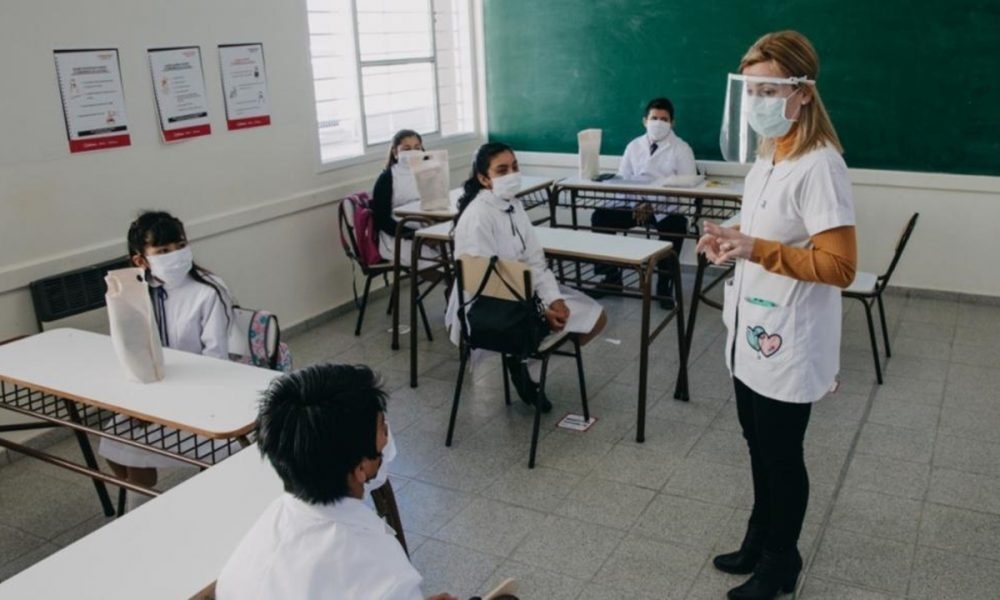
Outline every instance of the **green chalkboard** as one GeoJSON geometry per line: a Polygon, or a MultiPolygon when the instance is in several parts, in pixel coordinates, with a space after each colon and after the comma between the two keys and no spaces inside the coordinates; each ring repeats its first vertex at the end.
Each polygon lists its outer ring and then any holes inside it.
{"type": "Polygon", "coordinates": [[[698,159],[721,159],[718,138],[727,74],[737,68],[742,53],[764,32],[795,28],[811,38],[822,61],[817,85],[845,147],[845,158],[850,167],[973,174],[1000,175],[1000,0],[788,0],[782,1],[712,0],[681,2],[666,0],[486,0],[484,10],[487,95],[489,136],[524,151],[576,152],[576,131],[590,127],[603,128],[602,154],[620,154],[629,140],[642,133],[641,114],[648,99],[665,94],[676,106],[676,132],[692,145],[698,159]]]}

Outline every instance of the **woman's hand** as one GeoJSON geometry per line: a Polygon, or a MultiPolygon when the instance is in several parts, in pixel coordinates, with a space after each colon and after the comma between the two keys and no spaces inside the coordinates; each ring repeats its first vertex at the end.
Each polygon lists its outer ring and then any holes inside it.
{"type": "Polygon", "coordinates": [[[746,235],[735,229],[720,226],[711,222],[704,222],[705,233],[699,240],[696,251],[704,253],[711,262],[718,265],[728,262],[737,258],[750,259],[754,248],[755,238],[746,235]]]}
{"type": "Polygon", "coordinates": [[[570,310],[563,299],[558,299],[550,304],[545,311],[545,317],[551,330],[557,332],[562,331],[566,324],[570,315],[570,310]]]}

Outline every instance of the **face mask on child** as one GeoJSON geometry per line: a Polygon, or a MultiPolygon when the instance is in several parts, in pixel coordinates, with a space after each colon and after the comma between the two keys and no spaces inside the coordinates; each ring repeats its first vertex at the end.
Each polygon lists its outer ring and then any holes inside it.
{"type": "Polygon", "coordinates": [[[397,453],[393,438],[390,431],[386,445],[383,449],[382,454],[382,461],[375,476],[364,484],[364,490],[366,495],[382,486],[388,478],[388,463],[394,459],[397,453]]]}
{"type": "Polygon", "coordinates": [[[190,246],[169,253],[145,256],[152,275],[163,283],[166,288],[174,287],[183,281],[186,275],[191,271],[193,264],[193,254],[190,246]]]}
{"type": "Polygon", "coordinates": [[[505,175],[492,178],[492,190],[495,195],[506,200],[513,200],[520,191],[522,186],[521,175],[518,171],[505,175]]]}

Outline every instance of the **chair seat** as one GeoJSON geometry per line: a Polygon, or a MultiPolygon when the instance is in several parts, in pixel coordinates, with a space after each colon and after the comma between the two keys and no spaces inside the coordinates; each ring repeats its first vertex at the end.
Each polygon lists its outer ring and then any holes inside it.
{"type": "Polygon", "coordinates": [[[877,282],[877,275],[869,272],[857,272],[854,280],[849,287],[842,291],[845,294],[854,294],[869,295],[875,293],[877,282]]]}
{"type": "Polygon", "coordinates": [[[547,336],[539,343],[538,352],[543,353],[557,345],[565,339],[570,334],[564,329],[563,331],[551,333],[547,336]]]}

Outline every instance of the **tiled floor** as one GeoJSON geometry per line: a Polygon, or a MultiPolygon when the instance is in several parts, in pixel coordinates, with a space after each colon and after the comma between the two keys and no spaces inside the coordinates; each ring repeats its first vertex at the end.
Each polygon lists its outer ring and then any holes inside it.
{"type": "MultiPolygon", "coordinates": [[[[714,571],[710,556],[739,544],[751,504],[748,464],[722,359],[723,333],[718,313],[706,308],[698,325],[690,371],[692,402],[684,404],[671,399],[677,359],[672,328],[653,347],[646,443],[634,442],[638,313],[638,301],[605,300],[613,324],[586,351],[587,386],[598,423],[586,435],[555,429],[554,422],[566,412],[579,410],[577,386],[571,361],[555,361],[547,391],[557,408],[544,421],[537,469],[527,470],[531,414],[521,402],[505,407],[497,361],[485,361],[467,379],[453,448],[443,446],[457,363],[456,352],[436,326],[434,343],[422,343],[420,387],[407,387],[407,352],[390,350],[384,299],[372,305],[362,338],[352,336],[354,312],[290,340],[298,365],[324,360],[366,363],[380,369],[392,394],[388,412],[400,455],[391,467],[414,564],[424,576],[428,593],[446,590],[465,598],[509,576],[519,578],[524,599],[718,598],[743,579],[714,571]]],[[[805,599],[996,598],[1000,583],[1000,408],[995,394],[1000,385],[1000,307],[889,296],[887,305],[894,355],[886,367],[886,385],[876,387],[863,312],[857,302],[846,304],[840,391],[815,406],[806,441],[812,492],[800,547],[807,561],[797,597],[805,599]]],[[[7,577],[104,524],[90,482],[26,458],[0,470],[0,579],[7,577]]],[[[55,446],[61,454],[74,455],[76,446],[70,439],[55,446]]],[[[441,315],[441,297],[435,293],[428,313],[441,315]]],[[[186,476],[175,472],[168,484],[186,476]]]]}

